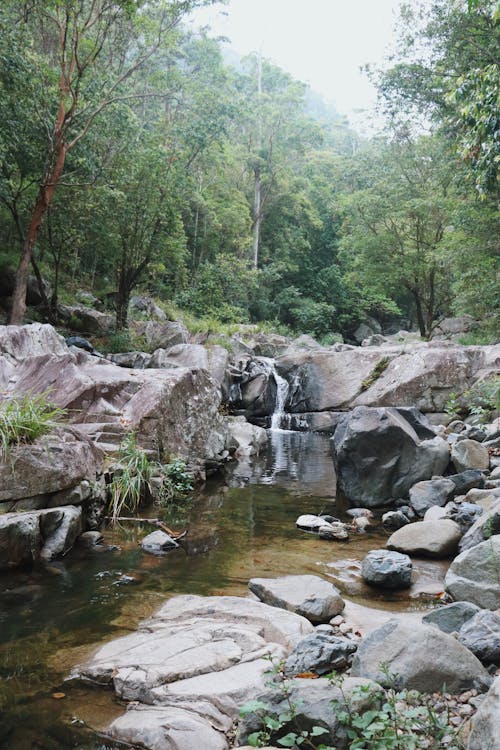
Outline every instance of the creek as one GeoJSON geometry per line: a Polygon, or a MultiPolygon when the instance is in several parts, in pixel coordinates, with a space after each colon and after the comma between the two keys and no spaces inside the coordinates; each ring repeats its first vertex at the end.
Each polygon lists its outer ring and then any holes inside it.
{"type": "MultiPolygon", "coordinates": [[[[335,493],[335,479],[328,438],[318,434],[271,430],[268,453],[258,459],[230,464],[225,477],[209,481],[187,506],[173,508],[166,519],[169,526],[189,529],[179,549],[159,558],[142,552],[137,541],[152,528],[148,524],[105,531],[107,551],[73,551],[67,558],[33,570],[14,571],[0,575],[0,749],[5,750],[105,750],[116,746],[86,730],[87,725],[101,730],[123,710],[110,691],[63,682],[72,666],[84,660],[98,644],[134,629],[139,621],[153,612],[166,598],[178,593],[246,595],[249,577],[310,573],[328,578],[349,598],[360,604],[401,612],[429,608],[441,587],[447,565],[436,561],[414,560],[415,582],[409,592],[385,594],[363,585],[359,575],[361,560],[369,550],[383,546],[388,535],[379,528],[369,533],[351,536],[350,542],[327,542],[295,528],[298,514],[328,512],[346,520],[345,507],[335,493]]],[[[150,516],[158,516],[158,508],[149,508],[150,516]]]]}

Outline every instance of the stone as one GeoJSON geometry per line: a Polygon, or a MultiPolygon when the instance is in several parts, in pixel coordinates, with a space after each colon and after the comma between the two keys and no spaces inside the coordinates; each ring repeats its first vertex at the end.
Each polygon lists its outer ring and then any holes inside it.
{"type": "Polygon", "coordinates": [[[115,319],[113,315],[101,312],[83,305],[68,305],[60,304],[58,307],[58,314],[68,328],[75,331],[87,334],[103,335],[111,331],[115,324],[115,319]]]}
{"type": "Polygon", "coordinates": [[[151,361],[152,355],[148,353],[139,351],[131,351],[133,352],[115,353],[108,355],[108,359],[115,364],[121,367],[123,367],[143,370],[149,366],[151,361]]]}
{"type": "Polygon", "coordinates": [[[378,586],[389,589],[400,589],[409,587],[411,585],[412,563],[410,558],[406,555],[401,554],[397,552],[392,552],[382,549],[377,550],[371,550],[365,557],[362,564],[361,573],[364,580],[371,585],[378,586]]]}
{"type": "Polygon", "coordinates": [[[461,535],[460,527],[453,521],[445,519],[434,521],[423,521],[410,524],[394,532],[386,543],[388,549],[394,550],[412,555],[420,554],[428,557],[441,558],[449,557],[456,551],[461,535]]]}
{"type": "Polygon", "coordinates": [[[456,489],[456,484],[450,479],[441,477],[419,482],[410,488],[409,495],[410,505],[420,517],[423,517],[428,509],[434,506],[444,506],[450,498],[454,496],[456,489]]]}
{"type": "Polygon", "coordinates": [[[76,669],[73,675],[103,685],[112,684],[118,696],[126,700],[138,700],[144,703],[189,708],[193,700],[201,701],[234,719],[242,704],[264,689],[269,662],[264,656],[268,653],[278,659],[283,658],[302,638],[313,630],[311,624],[302,617],[253,600],[236,597],[206,597],[186,595],[171,598],[149,619],[140,624],[138,630],[101,646],[90,660],[76,669]]]}
{"type": "Polygon", "coordinates": [[[94,530],[90,530],[92,531],[87,531],[79,535],[76,540],[79,546],[88,549],[92,549],[93,547],[101,545],[104,541],[104,538],[100,531],[94,530]]]}
{"type": "Polygon", "coordinates": [[[467,750],[500,750],[500,675],[494,681],[471,722],[470,732],[467,746],[467,750]]]}
{"type": "Polygon", "coordinates": [[[445,587],[448,593],[456,600],[472,602],[481,608],[495,610],[500,608],[500,579],[499,575],[500,563],[500,535],[495,535],[469,549],[463,551],[452,561],[445,578],[445,587]]]}
{"type": "Polygon", "coordinates": [[[335,522],[333,523],[325,523],[319,527],[317,531],[320,539],[338,541],[346,541],[349,537],[348,527],[343,522],[335,522]]]}
{"type": "Polygon", "coordinates": [[[483,444],[473,440],[465,439],[453,444],[451,452],[451,459],[457,471],[461,472],[472,469],[487,470],[490,464],[488,449],[483,444]]]}
{"type": "Polygon", "coordinates": [[[228,350],[221,346],[215,345],[208,347],[198,344],[183,343],[175,345],[167,349],[159,348],[154,351],[148,364],[149,368],[162,368],[183,367],[191,369],[203,369],[209,372],[220,387],[224,379],[229,357],[228,350]]]}
{"type": "Polygon", "coordinates": [[[328,674],[333,671],[341,671],[351,664],[353,654],[356,650],[358,644],[347,638],[334,636],[332,632],[319,632],[315,631],[299,642],[286,660],[284,668],[286,675],[293,676],[303,673],[310,672],[320,675],[328,674]]]}
{"type": "Polygon", "coordinates": [[[129,304],[129,310],[132,314],[137,313],[144,314],[153,319],[160,321],[166,321],[167,317],[165,313],[155,302],[151,297],[140,295],[135,295],[131,297],[129,304]]]}
{"type": "MultiPolygon", "coordinates": [[[[484,513],[482,506],[463,501],[458,503],[451,502],[445,506],[446,516],[457,523],[460,527],[464,535],[484,513]]],[[[461,545],[462,541],[459,544],[459,549],[462,549],[461,545]]]]}
{"type": "Polygon", "coordinates": [[[425,522],[432,521],[441,520],[447,517],[447,512],[444,507],[436,506],[432,506],[426,511],[422,520],[425,522]]]}
{"type": "Polygon", "coordinates": [[[260,600],[272,606],[281,608],[298,614],[315,623],[325,623],[344,609],[344,602],[335,586],[324,579],[311,575],[294,575],[277,578],[254,578],[250,580],[248,585],[251,592],[257,596],[260,600]]]}
{"type": "MultiPolygon", "coordinates": [[[[470,549],[478,544],[495,535],[500,534],[500,498],[498,498],[489,509],[478,514],[477,520],[473,524],[466,532],[462,538],[459,545],[460,552],[470,549]]],[[[472,506],[477,507],[482,509],[481,506],[472,506]]]]}
{"type": "Polygon", "coordinates": [[[429,693],[442,690],[444,684],[449,693],[458,693],[472,688],[484,691],[489,687],[491,680],[488,673],[479,660],[467,649],[453,637],[429,625],[413,623],[409,624],[401,622],[395,618],[370,633],[361,641],[354,656],[351,672],[352,677],[363,677],[373,680],[386,687],[390,687],[392,682],[391,675],[394,675],[394,686],[398,689],[413,689],[429,693]],[[382,663],[388,667],[388,673],[381,669],[382,663]]]}
{"type": "MultiPolygon", "coordinates": [[[[80,505],[90,498],[92,494],[92,484],[88,479],[84,479],[76,485],[67,489],[62,490],[53,494],[48,502],[47,507],[56,507],[64,505],[80,505]]],[[[93,477],[91,481],[95,481],[93,477]]]]}
{"type": "MultiPolygon", "coordinates": [[[[265,715],[280,716],[289,712],[290,703],[296,708],[293,721],[286,722],[277,734],[271,736],[271,741],[276,742],[290,732],[306,730],[311,731],[314,726],[325,728],[327,732],[318,737],[321,743],[343,750],[347,750],[349,744],[345,732],[338,720],[338,710],[332,706],[332,702],[336,702],[346,709],[346,701],[356,711],[362,714],[376,705],[383,696],[380,686],[369,680],[347,677],[343,682],[342,692],[325,678],[320,678],[315,680],[291,679],[289,683],[289,692],[286,696],[278,689],[269,688],[252,697],[266,706],[265,715]]],[[[264,712],[253,712],[246,715],[239,723],[237,740],[238,746],[244,744],[252,733],[262,729],[262,716],[264,712]]]]}
{"type": "Polygon", "coordinates": [[[34,443],[11,447],[5,461],[0,461],[0,501],[9,501],[69,491],[70,496],[74,487],[84,481],[94,481],[102,466],[102,456],[89,439],[72,428],[60,426],[55,428],[49,433],[38,438],[34,443]]]}
{"type": "Polygon", "coordinates": [[[166,349],[176,345],[189,343],[190,339],[190,335],[187,329],[183,323],[178,321],[163,321],[161,322],[149,320],[150,321],[133,321],[130,326],[136,337],[143,338],[147,345],[146,347],[149,351],[161,348],[166,349]]]}
{"type": "Polygon", "coordinates": [[[224,422],[228,436],[226,446],[230,453],[237,458],[244,456],[258,455],[267,447],[268,441],[268,434],[265,429],[252,424],[246,421],[245,417],[225,417],[224,422]]]}
{"type": "Polygon", "coordinates": [[[311,514],[303,514],[296,519],[296,526],[300,529],[313,532],[318,532],[320,528],[328,524],[329,523],[338,522],[338,519],[330,516],[325,517],[311,514]]]}
{"type": "Polygon", "coordinates": [[[500,665],[500,615],[489,610],[482,610],[478,612],[462,626],[458,634],[458,640],[484,663],[500,665]]]}
{"type": "Polygon", "coordinates": [[[72,547],[76,539],[82,531],[82,512],[80,507],[65,506],[61,508],[47,509],[25,512],[11,512],[0,515],[0,570],[5,570],[10,568],[33,563],[39,560],[50,560],[58,556],[66,554],[72,547]]]}
{"type": "Polygon", "coordinates": [[[144,537],[141,542],[141,548],[145,551],[152,554],[159,555],[163,554],[168,551],[177,548],[179,545],[172,537],[163,531],[157,530],[144,537]]]}
{"type": "Polygon", "coordinates": [[[339,487],[352,504],[373,508],[386,505],[391,498],[405,496],[415,483],[443,473],[448,463],[449,453],[447,443],[440,437],[436,436],[428,421],[414,409],[356,407],[353,411],[347,414],[337,427],[332,442],[339,487]]]}
{"type": "Polygon", "coordinates": [[[464,623],[470,620],[476,614],[481,610],[477,606],[469,602],[460,601],[436,608],[425,614],[422,618],[423,623],[435,626],[446,633],[458,632],[464,623]]]}
{"type": "Polygon", "coordinates": [[[389,511],[383,514],[382,519],[382,523],[385,528],[391,530],[396,530],[410,523],[410,519],[400,510],[396,511],[389,511]]]}
{"type": "Polygon", "coordinates": [[[58,335],[53,327],[47,324],[35,324],[20,326],[0,326],[0,356],[10,363],[16,364],[26,359],[44,355],[49,352],[55,355],[63,355],[69,352],[62,336],[58,335]]]}

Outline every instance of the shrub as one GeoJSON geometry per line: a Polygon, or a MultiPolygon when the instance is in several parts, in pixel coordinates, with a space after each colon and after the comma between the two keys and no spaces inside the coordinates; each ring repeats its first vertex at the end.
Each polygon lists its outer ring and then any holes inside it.
{"type": "Polygon", "coordinates": [[[0,405],[0,458],[5,458],[11,446],[23,443],[30,443],[49,431],[59,419],[64,416],[65,410],[54,405],[48,400],[46,392],[38,394],[31,394],[4,400],[0,405]]]}

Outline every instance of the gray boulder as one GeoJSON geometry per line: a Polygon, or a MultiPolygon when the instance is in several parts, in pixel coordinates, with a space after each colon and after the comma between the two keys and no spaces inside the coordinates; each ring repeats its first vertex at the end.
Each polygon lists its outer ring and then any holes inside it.
{"type": "Polygon", "coordinates": [[[480,543],[492,536],[500,534],[500,498],[498,498],[487,511],[478,514],[478,518],[467,531],[462,538],[459,545],[460,552],[470,549],[480,543]]]}
{"type": "Polygon", "coordinates": [[[409,491],[409,496],[410,504],[417,514],[422,517],[428,509],[434,506],[438,506],[442,507],[447,503],[449,499],[455,495],[456,489],[456,484],[450,479],[441,477],[416,483],[409,491]]]}
{"type": "Polygon", "coordinates": [[[149,318],[155,319],[161,321],[166,321],[167,317],[165,313],[155,302],[151,297],[140,295],[136,295],[131,297],[129,305],[129,311],[133,314],[137,313],[145,315],[149,318]]]}
{"type": "Polygon", "coordinates": [[[224,347],[216,345],[208,347],[198,344],[178,344],[167,349],[158,348],[153,353],[147,367],[157,368],[185,367],[191,369],[203,369],[207,370],[220,387],[224,379],[229,357],[228,352],[224,347]]]}
{"type": "Polygon", "coordinates": [[[494,681],[480,706],[471,723],[470,732],[467,746],[467,750],[500,750],[500,675],[494,681]]]}
{"type": "Polygon", "coordinates": [[[285,662],[285,673],[290,676],[311,672],[320,675],[345,669],[352,662],[352,657],[358,645],[350,639],[333,635],[333,632],[320,632],[316,631],[300,641],[285,662]]]}
{"type": "Polygon", "coordinates": [[[412,486],[418,482],[443,473],[449,461],[448,445],[441,437],[436,436],[428,421],[416,409],[387,407],[381,408],[357,407],[340,422],[332,439],[339,487],[351,503],[368,507],[378,507],[388,503],[389,499],[406,495],[412,486]]]}
{"type": "Polygon", "coordinates": [[[437,627],[442,631],[446,633],[458,632],[462,626],[481,610],[475,605],[469,602],[462,601],[449,604],[430,611],[422,617],[423,624],[433,625],[437,627]]]}
{"type": "Polygon", "coordinates": [[[227,439],[226,446],[230,453],[237,458],[259,454],[265,449],[268,443],[268,433],[264,428],[251,424],[243,417],[225,417],[224,421],[227,432],[227,439]]]}
{"type": "Polygon", "coordinates": [[[113,329],[115,322],[114,316],[110,314],[101,312],[83,305],[64,305],[62,304],[58,306],[58,312],[60,317],[71,330],[86,334],[103,335],[107,333],[113,329]]]}
{"type": "Polygon", "coordinates": [[[454,599],[472,602],[481,608],[495,610],[500,608],[500,535],[496,535],[471,548],[460,553],[452,562],[445,578],[445,588],[454,599]]]}
{"type": "Polygon", "coordinates": [[[465,623],[460,630],[458,634],[458,640],[473,653],[483,662],[487,664],[500,664],[500,615],[489,610],[481,610],[465,623]]]}
{"type": "Polygon", "coordinates": [[[143,550],[151,554],[161,555],[168,551],[176,548],[179,546],[173,538],[163,531],[158,530],[149,534],[142,539],[141,546],[143,550]]]}
{"type": "Polygon", "coordinates": [[[344,609],[344,602],[335,586],[324,579],[311,575],[296,575],[273,579],[257,578],[251,579],[248,584],[250,591],[262,601],[272,606],[281,608],[301,615],[314,623],[325,623],[344,609]]]}
{"type": "Polygon", "coordinates": [[[448,692],[456,693],[475,688],[482,691],[488,688],[491,682],[490,676],[479,660],[467,649],[454,638],[431,626],[417,623],[408,624],[392,619],[387,623],[368,634],[361,642],[354,657],[351,671],[352,677],[365,677],[373,680],[386,687],[391,686],[393,675],[396,689],[408,688],[430,693],[442,690],[445,684],[448,692]],[[387,665],[389,675],[381,668],[382,664],[387,665]]]}
{"type": "Polygon", "coordinates": [[[455,522],[447,519],[432,521],[423,521],[410,524],[394,532],[387,542],[387,548],[412,555],[421,555],[438,558],[450,557],[456,551],[461,535],[460,527],[455,522]]]}
{"type": "Polygon", "coordinates": [[[451,453],[451,459],[458,472],[462,472],[469,469],[488,470],[490,461],[488,450],[483,444],[473,440],[467,439],[453,443],[451,453]]]}
{"type": "Polygon", "coordinates": [[[13,567],[32,563],[42,559],[46,561],[65,554],[71,549],[76,539],[82,530],[82,511],[80,507],[66,506],[59,508],[38,510],[24,513],[20,512],[0,514],[0,570],[5,570],[13,567]]]}
{"type": "Polygon", "coordinates": [[[406,514],[403,511],[400,510],[396,511],[389,511],[383,514],[382,519],[382,523],[384,527],[389,530],[396,530],[410,523],[410,520],[406,514]]]}
{"type": "Polygon", "coordinates": [[[362,564],[361,573],[364,580],[368,583],[372,585],[390,589],[400,589],[409,587],[411,584],[412,564],[411,559],[406,555],[381,549],[370,551],[365,557],[362,564]]]}
{"type": "Polygon", "coordinates": [[[131,323],[131,327],[135,335],[139,338],[143,338],[147,344],[146,348],[150,351],[160,348],[167,349],[175,345],[189,343],[190,339],[189,332],[183,323],[179,321],[165,321],[159,322],[150,320],[148,321],[135,321],[131,323]]]}

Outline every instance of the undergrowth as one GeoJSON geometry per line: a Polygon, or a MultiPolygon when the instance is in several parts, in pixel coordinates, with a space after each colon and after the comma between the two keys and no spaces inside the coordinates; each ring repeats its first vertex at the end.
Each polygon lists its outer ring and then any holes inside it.
{"type": "Polygon", "coordinates": [[[0,459],[5,459],[11,447],[24,443],[30,443],[49,431],[65,414],[65,410],[51,403],[48,399],[48,392],[4,399],[0,404],[0,459]]]}

